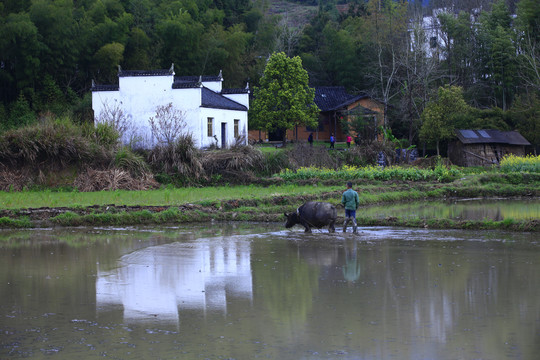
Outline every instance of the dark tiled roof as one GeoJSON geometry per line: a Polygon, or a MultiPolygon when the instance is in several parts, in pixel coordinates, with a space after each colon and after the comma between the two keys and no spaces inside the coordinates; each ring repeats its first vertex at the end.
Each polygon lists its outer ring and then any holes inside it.
{"type": "Polygon", "coordinates": [[[454,131],[459,140],[464,144],[495,143],[513,145],[531,145],[518,131],[502,131],[489,129],[481,130],[460,129],[454,131]]]}
{"type": "Polygon", "coordinates": [[[202,107],[231,110],[248,111],[247,107],[223,96],[203,86],[202,91],[202,107]]]}
{"type": "Polygon", "coordinates": [[[119,85],[94,85],[93,87],[92,85],[91,91],[118,91],[119,89],[119,85]]]}
{"type": "Polygon", "coordinates": [[[162,70],[121,70],[118,72],[118,76],[121,77],[125,77],[144,76],[168,76],[172,74],[170,70],[166,70],[160,69],[162,70]]]}
{"type": "Polygon", "coordinates": [[[203,83],[204,82],[215,82],[220,81],[223,79],[219,76],[211,76],[205,75],[201,77],[199,76],[175,76],[175,82],[198,82],[202,78],[203,83]]]}
{"type": "Polygon", "coordinates": [[[352,95],[347,93],[344,87],[339,86],[337,87],[317,87],[315,90],[315,96],[314,101],[321,111],[322,112],[332,111],[337,110],[353,103],[368,96],[364,94],[356,95],[352,95]]]}
{"type": "Polygon", "coordinates": [[[173,89],[192,88],[196,88],[201,87],[201,84],[197,82],[174,82],[172,86],[173,89]]]}
{"type": "Polygon", "coordinates": [[[249,93],[249,89],[245,88],[232,88],[228,89],[222,89],[221,93],[224,94],[245,94],[249,93]]]}

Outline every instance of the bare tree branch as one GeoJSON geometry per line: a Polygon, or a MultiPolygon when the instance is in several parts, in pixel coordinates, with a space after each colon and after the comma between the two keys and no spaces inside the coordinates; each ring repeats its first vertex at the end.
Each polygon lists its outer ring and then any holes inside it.
{"type": "Polygon", "coordinates": [[[182,134],[187,126],[186,117],[186,112],[175,108],[171,102],[169,104],[156,107],[156,114],[154,117],[150,117],[149,122],[151,129],[153,138],[159,143],[168,145],[174,143],[177,138],[182,134]]]}

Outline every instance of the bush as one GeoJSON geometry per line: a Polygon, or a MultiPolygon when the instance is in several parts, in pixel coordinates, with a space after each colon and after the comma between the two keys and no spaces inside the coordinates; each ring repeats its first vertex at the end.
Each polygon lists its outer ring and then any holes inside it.
{"type": "Polygon", "coordinates": [[[67,118],[60,118],[62,119],[51,120],[50,119],[34,125],[6,132],[0,139],[0,161],[5,164],[9,164],[15,168],[26,166],[37,168],[43,167],[47,168],[54,167],[64,168],[68,165],[82,161],[92,161],[93,157],[93,149],[88,139],[84,138],[80,127],[76,126],[67,118]]]}
{"type": "Polygon", "coordinates": [[[339,168],[343,161],[343,156],[342,152],[334,151],[330,151],[324,146],[314,146],[312,147],[305,143],[296,143],[292,148],[287,150],[287,154],[289,158],[289,165],[293,168],[308,167],[310,166],[328,168],[339,168]]]}
{"type": "Polygon", "coordinates": [[[188,183],[191,182],[196,182],[206,178],[200,152],[195,146],[194,141],[191,135],[182,134],[174,143],[158,146],[148,152],[147,160],[152,170],[156,173],[163,173],[172,176],[176,176],[188,183]]]}
{"type": "Polygon", "coordinates": [[[511,173],[515,172],[518,173],[522,172],[535,173],[540,173],[540,155],[536,156],[532,155],[521,157],[510,154],[505,156],[500,163],[500,168],[501,172],[507,173],[511,173]]]}
{"type": "Polygon", "coordinates": [[[202,164],[208,177],[214,177],[219,174],[221,179],[226,180],[230,179],[233,180],[246,179],[248,174],[252,173],[256,170],[260,168],[264,161],[264,157],[261,151],[249,145],[247,146],[235,146],[231,148],[205,152],[202,156],[202,164]]]}
{"type": "Polygon", "coordinates": [[[150,167],[146,162],[143,156],[139,155],[135,153],[128,147],[122,146],[117,152],[115,156],[114,162],[115,166],[119,168],[129,172],[133,176],[141,176],[145,174],[150,172],[150,167]]]}
{"type": "Polygon", "coordinates": [[[381,168],[374,166],[359,167],[349,166],[345,166],[337,170],[322,168],[310,167],[297,169],[296,171],[285,169],[280,172],[278,176],[288,181],[297,180],[320,179],[320,180],[337,179],[345,180],[356,179],[381,180],[384,181],[392,180],[413,181],[431,181],[436,180],[440,182],[447,182],[453,180],[462,174],[458,169],[440,166],[435,169],[421,169],[410,167],[401,167],[397,166],[381,168]]]}
{"type": "Polygon", "coordinates": [[[257,170],[261,176],[271,176],[279,173],[282,169],[286,169],[291,167],[288,155],[285,151],[275,151],[277,152],[264,153],[262,161],[260,165],[257,170]]]}

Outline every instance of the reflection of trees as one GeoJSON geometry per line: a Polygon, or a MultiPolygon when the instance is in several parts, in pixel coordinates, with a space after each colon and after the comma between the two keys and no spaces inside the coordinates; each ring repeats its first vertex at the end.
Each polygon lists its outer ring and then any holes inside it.
{"type": "Polygon", "coordinates": [[[262,301],[270,316],[280,333],[292,334],[297,326],[302,326],[305,322],[308,314],[312,308],[312,299],[318,291],[318,282],[319,268],[308,265],[303,259],[287,249],[276,249],[267,251],[265,256],[252,263],[255,289],[254,289],[256,301],[262,301]]]}
{"type": "Polygon", "coordinates": [[[527,201],[523,200],[471,200],[467,201],[450,202],[444,201],[411,202],[379,206],[373,206],[363,209],[364,215],[371,217],[376,217],[380,218],[392,216],[423,218],[444,218],[470,220],[477,220],[490,219],[499,221],[504,219],[511,218],[517,220],[540,218],[540,203],[536,200],[527,201]]]}

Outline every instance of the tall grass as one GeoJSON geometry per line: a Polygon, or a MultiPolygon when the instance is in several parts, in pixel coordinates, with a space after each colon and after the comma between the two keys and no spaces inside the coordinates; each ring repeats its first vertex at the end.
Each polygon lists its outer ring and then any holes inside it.
{"type": "Polygon", "coordinates": [[[147,156],[147,161],[154,172],[178,177],[183,181],[189,184],[191,182],[196,182],[207,177],[204,170],[200,151],[196,147],[192,136],[188,134],[184,134],[179,136],[175,142],[164,145],[157,146],[150,151],[147,156]]]}

